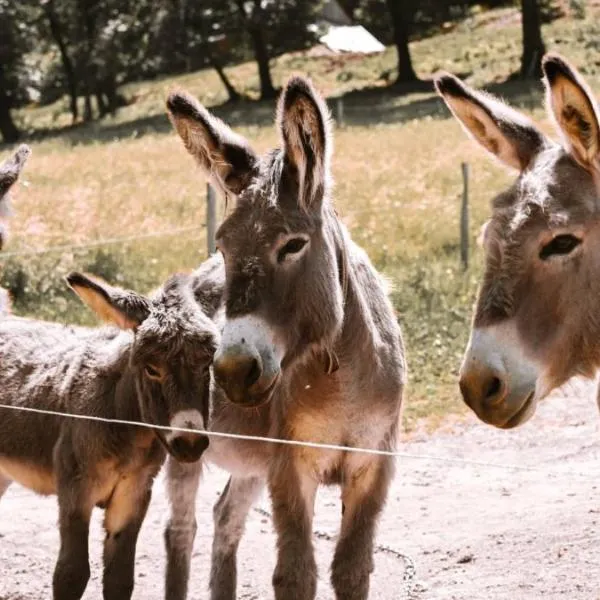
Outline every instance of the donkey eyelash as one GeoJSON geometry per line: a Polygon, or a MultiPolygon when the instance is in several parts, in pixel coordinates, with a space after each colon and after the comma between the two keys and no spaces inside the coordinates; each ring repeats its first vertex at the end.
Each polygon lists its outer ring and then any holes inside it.
{"type": "Polygon", "coordinates": [[[556,236],[549,242],[542,247],[539,254],[539,258],[544,261],[547,260],[553,256],[565,256],[569,254],[582,243],[581,239],[570,234],[562,234],[556,236]]]}
{"type": "Polygon", "coordinates": [[[156,368],[151,365],[145,365],[144,367],[144,371],[145,373],[149,378],[157,380],[161,378],[161,373],[156,368]]]}
{"type": "Polygon", "coordinates": [[[288,240],[277,252],[277,262],[282,263],[288,255],[298,254],[300,252],[305,248],[308,243],[309,239],[302,237],[296,237],[288,240]]]}

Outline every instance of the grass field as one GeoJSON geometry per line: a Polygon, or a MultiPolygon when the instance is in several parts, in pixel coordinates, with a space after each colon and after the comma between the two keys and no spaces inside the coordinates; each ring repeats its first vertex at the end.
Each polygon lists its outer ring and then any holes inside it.
{"type": "MultiPolygon", "coordinates": [[[[398,96],[383,88],[385,73],[394,67],[394,55],[390,48],[381,56],[363,59],[296,55],[281,57],[274,62],[274,76],[280,83],[293,71],[310,74],[325,94],[345,96],[347,126],[335,131],[334,166],[337,208],[354,236],[393,284],[393,299],[406,336],[411,381],[404,414],[408,428],[424,417],[434,422],[446,414],[462,412],[455,377],[468,334],[470,315],[482,261],[475,240],[487,214],[491,194],[510,181],[511,175],[487,159],[465,136],[430,90],[398,96]],[[472,265],[465,274],[459,264],[458,239],[462,160],[471,165],[471,208],[472,265]]],[[[175,78],[126,86],[123,93],[133,101],[116,116],[91,125],[69,128],[65,102],[42,108],[31,107],[19,113],[20,124],[46,132],[33,134],[33,154],[17,197],[9,251],[45,248],[59,244],[80,244],[106,238],[156,233],[176,228],[198,226],[197,230],[182,234],[30,256],[2,256],[1,282],[13,291],[16,312],[70,322],[95,322],[66,289],[60,277],[73,268],[92,271],[112,281],[143,291],[155,287],[172,271],[194,268],[205,256],[204,219],[205,182],[169,126],[162,107],[167,90],[175,86],[187,87],[209,105],[217,105],[225,99],[213,72],[200,72],[175,78]]],[[[508,9],[476,15],[448,33],[413,43],[416,68],[425,79],[441,68],[462,74],[473,84],[487,84],[524,108],[538,107],[532,114],[544,120],[539,86],[503,82],[518,66],[520,47],[518,13],[508,9]]],[[[584,20],[561,19],[544,28],[546,44],[571,58],[594,83],[599,69],[600,22],[593,6],[584,20]]],[[[233,106],[220,106],[217,110],[262,151],[278,141],[272,122],[273,106],[249,101],[233,106]]],[[[253,63],[230,68],[232,80],[251,97],[256,94],[257,82],[253,63]]]]}

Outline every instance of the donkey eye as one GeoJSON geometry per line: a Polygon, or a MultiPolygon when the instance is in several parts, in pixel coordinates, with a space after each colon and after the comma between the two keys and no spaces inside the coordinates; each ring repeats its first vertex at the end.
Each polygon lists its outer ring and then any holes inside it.
{"type": "Polygon", "coordinates": [[[149,364],[147,364],[144,368],[145,373],[149,378],[154,379],[161,379],[162,375],[158,369],[153,366],[149,364]]]}
{"type": "Polygon", "coordinates": [[[306,245],[308,241],[306,238],[298,237],[289,240],[283,247],[279,249],[277,256],[278,263],[280,263],[289,255],[296,254],[300,252],[306,245]]]}
{"type": "Polygon", "coordinates": [[[539,256],[541,260],[545,260],[554,255],[566,255],[572,252],[577,246],[581,244],[582,240],[570,234],[562,234],[564,235],[559,235],[552,239],[549,243],[542,247],[539,256]]]}

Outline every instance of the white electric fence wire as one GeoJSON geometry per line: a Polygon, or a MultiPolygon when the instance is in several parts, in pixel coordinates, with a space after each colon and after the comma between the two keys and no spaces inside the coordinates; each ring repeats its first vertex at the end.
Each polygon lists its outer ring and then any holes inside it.
{"type": "MultiPolygon", "coordinates": [[[[293,440],[216,431],[160,425],[128,420],[104,418],[90,415],[74,414],[58,411],[53,411],[29,407],[0,404],[0,408],[25,412],[59,417],[121,425],[141,427],[156,430],[204,435],[212,437],[252,441],[325,450],[359,453],[400,458],[439,462],[469,466],[498,468],[509,471],[532,472],[543,472],[538,468],[533,466],[497,463],[437,455],[419,454],[372,448],[365,448],[307,441],[293,440]]],[[[597,483],[598,475],[572,471],[551,473],[544,469],[543,471],[546,475],[566,478],[571,477],[580,477],[597,483]]]]}

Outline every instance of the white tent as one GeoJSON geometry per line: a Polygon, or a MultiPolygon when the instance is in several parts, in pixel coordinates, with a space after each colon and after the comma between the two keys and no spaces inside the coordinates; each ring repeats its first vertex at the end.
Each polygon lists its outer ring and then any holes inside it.
{"type": "Polygon", "coordinates": [[[321,23],[327,29],[327,33],[320,38],[320,42],[335,52],[345,52],[362,54],[377,53],[385,51],[385,46],[363,27],[359,25],[353,25],[352,21],[341,7],[336,0],[328,0],[323,7],[321,11],[321,23]]]}

